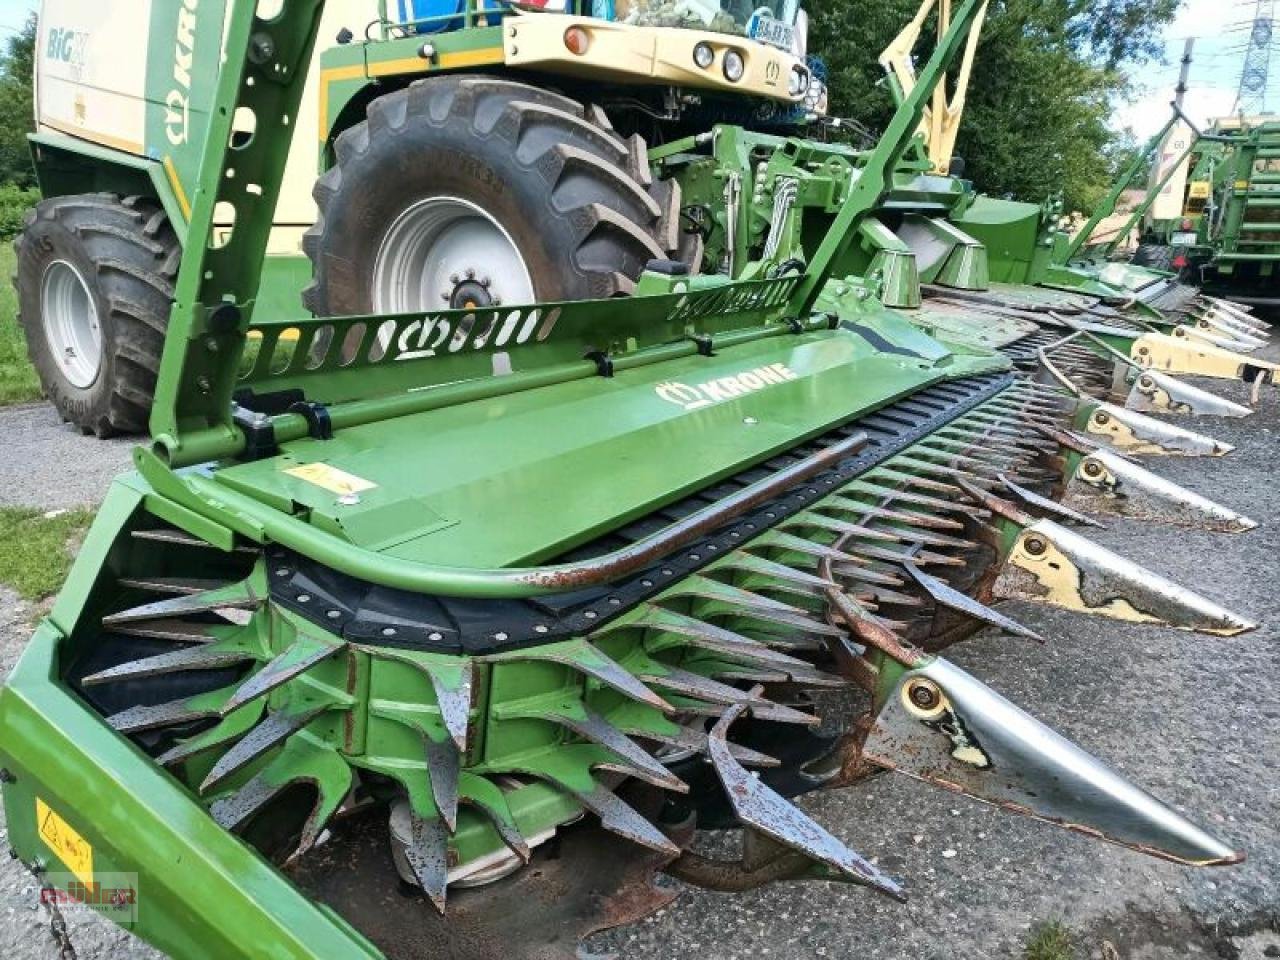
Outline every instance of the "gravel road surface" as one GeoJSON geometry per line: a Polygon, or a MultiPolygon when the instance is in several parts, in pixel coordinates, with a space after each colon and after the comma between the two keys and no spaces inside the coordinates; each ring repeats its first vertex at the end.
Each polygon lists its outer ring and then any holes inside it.
{"type": "Polygon", "coordinates": [[[0,408],[0,505],[58,509],[99,503],[113,478],[130,467],[134,439],[121,437],[102,442],[62,423],[51,405],[42,403],[0,408]]]}
{"type": "MultiPolygon", "coordinates": [[[[852,847],[906,881],[912,900],[903,907],[851,886],[796,884],[734,897],[689,890],[673,907],[600,943],[626,960],[847,957],[862,960],[990,960],[1020,957],[1030,930],[1043,921],[1062,919],[1077,935],[1082,960],[1164,960],[1186,957],[1280,957],[1280,672],[1275,663],[1280,620],[1272,610],[1280,549],[1280,492],[1275,473],[1280,425],[1280,395],[1269,389],[1256,416],[1240,421],[1200,419],[1194,425],[1240,447],[1222,460],[1159,459],[1148,462],[1176,482],[1240,509],[1262,525],[1237,538],[1119,521],[1091,534],[1106,545],[1252,618],[1271,622],[1244,638],[1219,639],[1159,628],[1124,625],[1012,603],[1004,610],[1048,638],[1046,645],[985,634],[953,651],[952,658],[1010,698],[1246,852],[1250,860],[1236,868],[1193,871],[1006,814],[898,776],[885,776],[857,789],[807,798],[804,807],[852,847]]],[[[127,465],[129,445],[84,438],[64,427],[42,406],[0,411],[0,502],[56,507],[97,501],[111,475],[127,465]]],[[[14,862],[0,860],[0,958],[42,960],[58,956],[46,916],[35,906],[28,878],[14,862]]],[[[159,955],[96,918],[72,916],[71,938],[82,960],[137,960],[159,955]]],[[[0,669],[8,670],[27,638],[33,611],[0,592],[0,669]]],[[[1245,391],[1214,383],[1213,390],[1243,400],[1245,391]]]]}

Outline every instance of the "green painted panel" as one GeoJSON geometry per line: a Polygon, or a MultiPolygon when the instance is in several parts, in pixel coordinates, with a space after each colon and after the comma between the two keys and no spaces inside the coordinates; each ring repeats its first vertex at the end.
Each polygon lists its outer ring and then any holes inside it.
{"type": "Polygon", "coordinates": [[[901,329],[903,340],[926,343],[932,355],[884,352],[853,331],[841,330],[767,340],[620,373],[609,379],[597,377],[346,429],[331,441],[301,440],[286,444],[280,458],[230,466],[216,472],[219,480],[262,498],[288,497],[312,512],[312,522],[397,557],[460,566],[493,567],[540,560],[749,465],[939,378],[1003,366],[1003,359],[959,360],[901,320],[886,320],[880,332],[901,329]],[[359,502],[343,505],[335,481],[352,481],[320,472],[321,486],[282,471],[319,461],[376,487],[358,491],[359,502]],[[429,443],[405,444],[405,436],[430,438],[429,443]]]}
{"type": "Polygon", "coordinates": [[[9,842],[24,863],[42,862],[54,871],[60,867],[48,845],[40,839],[35,820],[35,798],[39,798],[62,815],[92,848],[95,870],[135,874],[140,876],[138,922],[132,931],[165,952],[192,960],[302,956],[352,960],[376,960],[381,954],[339,918],[302,896],[292,885],[237,838],[221,829],[180,785],[51,678],[55,676],[60,633],[47,621],[39,628],[0,695],[0,763],[14,778],[3,788],[9,842]]]}
{"type": "Polygon", "coordinates": [[[146,76],[146,152],[155,161],[170,158],[187,198],[194,197],[208,123],[208,116],[214,100],[221,56],[223,27],[226,13],[226,0],[169,0],[152,4],[146,76]]]}

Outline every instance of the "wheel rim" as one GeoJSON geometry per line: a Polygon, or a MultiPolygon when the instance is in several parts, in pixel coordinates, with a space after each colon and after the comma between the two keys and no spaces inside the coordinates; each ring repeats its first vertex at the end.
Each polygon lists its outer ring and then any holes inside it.
{"type": "Polygon", "coordinates": [[[97,308],[87,283],[77,268],[67,261],[57,260],[49,264],[44,271],[41,288],[41,311],[42,325],[55,362],[65,379],[77,389],[87,389],[97,380],[102,362],[102,333],[97,308]]]}
{"type": "Polygon", "coordinates": [[[526,263],[511,235],[489,214],[476,205],[461,198],[442,196],[422,199],[400,214],[383,239],[374,264],[372,299],[375,313],[395,313],[530,303],[536,299],[526,263]]]}

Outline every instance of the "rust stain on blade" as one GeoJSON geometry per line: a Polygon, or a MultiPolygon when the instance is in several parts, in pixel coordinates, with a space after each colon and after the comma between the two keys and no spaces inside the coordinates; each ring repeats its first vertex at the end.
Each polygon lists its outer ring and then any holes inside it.
{"type": "Polygon", "coordinates": [[[728,707],[709,735],[708,750],[713,766],[738,819],[779,843],[835,870],[853,880],[899,900],[906,900],[901,886],[842,843],[814,821],[739,765],[733,758],[727,746],[727,730],[749,707],[745,703],[728,707]]]}

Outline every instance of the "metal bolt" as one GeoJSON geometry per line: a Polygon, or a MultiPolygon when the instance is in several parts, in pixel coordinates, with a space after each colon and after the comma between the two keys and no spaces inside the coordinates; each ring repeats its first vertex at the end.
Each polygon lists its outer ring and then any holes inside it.
{"type": "Polygon", "coordinates": [[[487,275],[480,277],[479,282],[483,287],[487,288],[491,286],[491,278],[487,275]]]}
{"type": "Polygon", "coordinates": [[[931,681],[917,679],[912,681],[908,689],[908,697],[914,705],[923,710],[932,710],[937,708],[942,702],[941,690],[931,681]]]}
{"type": "Polygon", "coordinates": [[[456,273],[452,273],[449,278],[451,283],[456,285],[461,282],[461,277],[456,273]]]}
{"type": "Polygon", "coordinates": [[[274,41],[270,35],[259,31],[251,37],[250,52],[250,59],[255,63],[260,65],[271,59],[275,53],[275,46],[274,41]]]}
{"type": "Polygon", "coordinates": [[[1139,355],[1146,356],[1149,352],[1149,348],[1145,346],[1139,346],[1138,351],[1139,355]]]}
{"type": "Polygon", "coordinates": [[[1047,542],[1042,538],[1035,535],[1028,535],[1024,541],[1024,547],[1027,553],[1033,556],[1039,556],[1045,553],[1047,549],[1047,542]]]}
{"type": "Polygon", "coordinates": [[[1098,477],[1102,472],[1101,465],[1094,461],[1090,460],[1086,460],[1083,465],[1084,473],[1090,477],[1098,477]]]}
{"type": "Polygon", "coordinates": [[[1152,389],[1154,384],[1151,378],[1147,376],[1139,377],[1139,385],[1141,389],[1147,390],[1152,389]]]}
{"type": "Polygon", "coordinates": [[[1094,422],[1099,425],[1104,425],[1109,423],[1110,418],[1108,414],[1099,410],[1094,416],[1094,422]]]}
{"type": "Polygon", "coordinates": [[[433,642],[438,642],[443,639],[443,635],[438,632],[432,632],[428,637],[429,640],[433,642]]]}
{"type": "Polygon", "coordinates": [[[0,768],[0,783],[7,784],[17,783],[17,778],[11,771],[6,768],[0,768]]]}
{"type": "Polygon", "coordinates": [[[331,609],[326,611],[326,615],[330,620],[335,620],[341,617],[341,611],[335,609],[331,609]]]}
{"type": "Polygon", "coordinates": [[[474,269],[468,268],[466,271],[466,276],[468,280],[474,280],[476,275],[474,269]]]}
{"type": "Polygon", "coordinates": [[[304,604],[310,602],[311,598],[312,597],[308,594],[303,593],[297,597],[297,601],[304,604]]]}
{"type": "Polygon", "coordinates": [[[381,634],[385,637],[394,637],[397,633],[396,629],[391,627],[387,627],[382,629],[381,634]]]}

